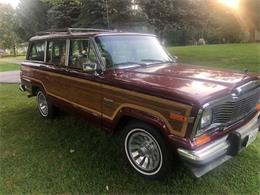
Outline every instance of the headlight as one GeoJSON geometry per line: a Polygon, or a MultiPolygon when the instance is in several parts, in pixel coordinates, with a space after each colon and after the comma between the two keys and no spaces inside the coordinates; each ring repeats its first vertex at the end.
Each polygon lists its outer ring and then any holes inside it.
{"type": "Polygon", "coordinates": [[[197,132],[197,135],[200,135],[204,133],[206,127],[208,127],[212,122],[212,110],[210,109],[205,109],[202,114],[200,122],[199,128],[197,132]]]}
{"type": "Polygon", "coordinates": [[[208,109],[204,110],[202,115],[200,124],[200,128],[204,128],[210,125],[212,121],[212,113],[211,109],[208,109]]]}

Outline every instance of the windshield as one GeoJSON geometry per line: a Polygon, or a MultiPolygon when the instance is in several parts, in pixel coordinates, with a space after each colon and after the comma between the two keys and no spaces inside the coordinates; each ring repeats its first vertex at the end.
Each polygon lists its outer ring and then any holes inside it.
{"type": "Polygon", "coordinates": [[[160,43],[157,38],[152,36],[134,35],[104,35],[106,36],[101,36],[94,38],[100,51],[102,56],[102,59],[106,65],[107,68],[115,68],[127,66],[132,65],[147,65],[172,61],[171,57],[165,50],[160,43]]]}

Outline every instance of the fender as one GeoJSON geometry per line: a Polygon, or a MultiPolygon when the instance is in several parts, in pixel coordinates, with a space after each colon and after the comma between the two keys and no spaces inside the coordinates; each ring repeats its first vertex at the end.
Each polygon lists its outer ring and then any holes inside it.
{"type": "MultiPolygon", "coordinates": [[[[124,104],[119,107],[114,115],[115,115],[112,120],[113,121],[110,120],[111,125],[110,127],[112,131],[116,131],[120,130],[118,128],[123,119],[123,118],[128,117],[145,122],[154,126],[158,128],[158,129],[164,136],[168,137],[171,133],[170,129],[167,127],[171,124],[167,124],[168,121],[159,113],[150,109],[141,107],[135,105],[129,104],[124,104]]],[[[106,116],[102,116],[104,122],[108,122],[108,118],[106,116]]]]}

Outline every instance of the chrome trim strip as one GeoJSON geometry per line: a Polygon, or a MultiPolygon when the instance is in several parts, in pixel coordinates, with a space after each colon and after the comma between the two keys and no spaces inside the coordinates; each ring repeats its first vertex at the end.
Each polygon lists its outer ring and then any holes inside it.
{"type": "Polygon", "coordinates": [[[48,47],[47,40],[45,40],[45,44],[44,53],[44,61],[46,64],[47,58],[47,49],[48,47]]]}
{"type": "Polygon", "coordinates": [[[25,92],[25,89],[23,85],[21,83],[19,86],[19,90],[23,92],[25,92]]]}
{"type": "Polygon", "coordinates": [[[23,77],[20,79],[22,79],[28,82],[31,82],[31,80],[23,77]]]}
{"type": "Polygon", "coordinates": [[[102,59],[102,55],[99,49],[95,40],[95,37],[92,37],[90,38],[89,47],[91,43],[92,44],[94,45],[94,48],[98,62],[98,69],[101,69],[103,73],[106,69],[106,67],[102,59]]]}
{"type": "Polygon", "coordinates": [[[239,95],[248,91],[254,88],[256,88],[260,87],[260,80],[253,80],[255,81],[251,81],[243,85],[236,88],[236,91],[238,95],[239,95]]]}
{"type": "Polygon", "coordinates": [[[65,66],[68,66],[69,64],[69,60],[70,54],[69,56],[70,52],[70,39],[66,39],[66,52],[65,50],[66,54],[65,61],[65,66]]]}
{"type": "Polygon", "coordinates": [[[195,122],[193,126],[191,137],[192,139],[196,137],[196,135],[199,123],[201,119],[203,111],[203,109],[200,109],[197,115],[195,122]]]}

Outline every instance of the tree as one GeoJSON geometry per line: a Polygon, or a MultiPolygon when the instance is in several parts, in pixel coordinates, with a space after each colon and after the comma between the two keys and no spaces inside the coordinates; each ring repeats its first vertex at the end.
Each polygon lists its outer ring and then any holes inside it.
{"type": "Polygon", "coordinates": [[[129,0],[90,0],[86,1],[82,0],[82,6],[81,13],[79,19],[79,26],[84,27],[110,28],[109,29],[116,27],[118,24],[130,22],[133,16],[131,10],[131,1],[129,0]]]}
{"type": "Polygon", "coordinates": [[[51,28],[63,28],[75,26],[78,20],[78,18],[80,14],[80,9],[81,5],[79,1],[67,0],[62,0],[64,1],[58,0],[55,1],[49,1],[50,5],[51,3],[51,8],[47,11],[48,25],[51,28]]]}
{"type": "Polygon", "coordinates": [[[250,41],[254,41],[255,33],[256,30],[260,31],[260,1],[258,0],[241,0],[240,3],[241,19],[241,23],[247,32],[248,31],[250,34],[250,41]]]}
{"type": "Polygon", "coordinates": [[[16,19],[18,23],[18,27],[17,27],[16,31],[18,35],[22,40],[26,41],[37,32],[45,30],[49,28],[48,23],[47,16],[47,12],[50,8],[51,7],[49,3],[41,1],[42,0],[21,0],[16,10],[16,19]]]}
{"type": "Polygon", "coordinates": [[[15,31],[16,22],[15,19],[15,12],[13,8],[9,5],[4,4],[0,4],[0,27],[1,25],[0,32],[0,48],[3,47],[3,48],[12,49],[13,51],[13,55],[16,56],[16,52],[17,38],[15,31]]]}
{"type": "Polygon", "coordinates": [[[164,38],[170,39],[175,42],[177,41],[180,44],[187,44],[199,39],[199,38],[203,38],[211,42],[218,43],[223,41],[226,42],[235,42],[239,41],[239,37],[241,32],[241,28],[236,17],[231,9],[224,6],[220,6],[219,2],[214,0],[164,0],[160,1],[154,0],[139,0],[139,5],[140,5],[148,20],[156,29],[157,34],[164,38]],[[169,38],[174,36],[179,38],[177,39],[169,38]]]}
{"type": "Polygon", "coordinates": [[[166,28],[176,28],[174,29],[180,28],[186,25],[186,24],[190,24],[192,25],[198,21],[197,18],[199,14],[198,13],[196,8],[200,0],[165,0],[161,1],[153,0],[139,0],[138,3],[145,14],[150,24],[151,24],[155,27],[158,34],[163,35],[166,28]]]}

